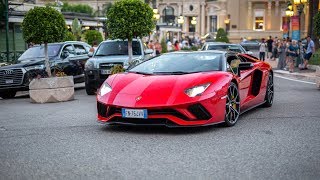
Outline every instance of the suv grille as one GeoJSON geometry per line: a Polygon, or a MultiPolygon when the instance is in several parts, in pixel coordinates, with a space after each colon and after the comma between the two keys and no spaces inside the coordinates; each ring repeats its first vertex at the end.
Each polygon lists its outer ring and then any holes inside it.
{"type": "Polygon", "coordinates": [[[23,73],[22,69],[6,69],[4,70],[0,70],[0,86],[4,86],[21,85],[22,83],[23,77],[23,73]]]}
{"type": "Polygon", "coordinates": [[[123,63],[117,62],[113,63],[101,63],[100,65],[100,69],[110,69],[116,65],[123,65],[123,63]]]}

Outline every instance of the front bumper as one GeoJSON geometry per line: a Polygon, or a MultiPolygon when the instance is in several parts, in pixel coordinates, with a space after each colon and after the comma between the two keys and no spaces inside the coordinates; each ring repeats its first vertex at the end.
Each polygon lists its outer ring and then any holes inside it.
{"type": "Polygon", "coordinates": [[[85,73],[85,83],[90,86],[96,89],[98,89],[102,84],[110,75],[111,74],[105,74],[107,75],[101,74],[99,69],[95,69],[93,70],[86,70],[85,73]]]}
{"type": "Polygon", "coordinates": [[[175,106],[159,107],[137,108],[133,107],[123,107],[104,104],[104,103],[97,101],[98,117],[98,122],[108,124],[142,125],[160,125],[169,127],[184,126],[190,127],[195,126],[201,126],[215,124],[220,123],[224,121],[225,113],[225,105],[226,101],[224,98],[220,98],[217,100],[213,100],[212,98],[206,99],[196,103],[179,105],[175,106]],[[121,108],[136,109],[147,109],[148,113],[148,119],[126,118],[122,118],[121,108]]]}

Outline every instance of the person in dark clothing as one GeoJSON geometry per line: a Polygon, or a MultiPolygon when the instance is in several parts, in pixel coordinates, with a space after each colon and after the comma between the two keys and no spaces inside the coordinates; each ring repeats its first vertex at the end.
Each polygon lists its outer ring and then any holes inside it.
{"type": "Polygon", "coordinates": [[[267,58],[271,57],[269,58],[271,58],[272,54],[273,50],[272,52],[273,48],[273,42],[274,42],[271,35],[270,37],[269,35],[269,39],[266,41],[267,45],[267,50],[268,50],[267,54],[267,58]]]}

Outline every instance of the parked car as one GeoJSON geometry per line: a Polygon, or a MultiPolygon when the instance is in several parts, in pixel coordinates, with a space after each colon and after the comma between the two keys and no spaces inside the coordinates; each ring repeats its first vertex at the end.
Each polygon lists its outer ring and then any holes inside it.
{"type": "MultiPolygon", "coordinates": [[[[43,77],[48,76],[45,70],[44,59],[45,58],[44,51],[44,45],[35,45],[24,52],[19,58],[17,64],[0,67],[0,97],[4,98],[13,98],[16,94],[17,91],[22,91],[29,90],[29,84],[32,79],[39,76],[39,75],[43,77]]],[[[91,46],[86,43],[77,41],[65,41],[67,42],[53,43],[48,43],[48,52],[49,60],[52,72],[62,72],[69,76],[73,76],[75,83],[84,81],[84,65],[87,59],[89,59],[88,53],[91,46]]]]}
{"type": "Polygon", "coordinates": [[[252,50],[258,50],[260,46],[260,42],[257,40],[248,40],[240,42],[240,45],[244,47],[247,51],[252,50]]]}
{"type": "Polygon", "coordinates": [[[235,125],[239,118],[239,115],[255,107],[262,105],[268,107],[272,106],[274,94],[273,73],[270,65],[250,55],[230,52],[216,51],[195,51],[193,52],[180,52],[168,53],[141,63],[134,67],[127,70],[127,72],[110,76],[102,85],[97,94],[97,103],[98,121],[106,124],[145,125],[183,126],[187,127],[202,126],[220,123],[224,123],[227,127],[235,125]]]}
{"type": "MultiPolygon", "coordinates": [[[[111,69],[116,65],[121,65],[125,68],[129,67],[128,60],[128,41],[118,40],[106,40],[99,45],[92,58],[87,61],[85,65],[85,83],[86,91],[88,95],[93,95],[96,91],[101,85],[108,77],[111,73],[111,69]]],[[[133,59],[135,63],[141,62],[151,58],[152,56],[153,50],[147,48],[140,39],[133,39],[132,45],[133,51],[133,59]]]]}
{"type": "Polygon", "coordinates": [[[231,51],[239,53],[248,54],[252,55],[253,53],[251,51],[247,51],[239,44],[234,44],[219,42],[207,42],[202,46],[201,50],[203,51],[208,50],[216,50],[227,51],[231,51]]]}

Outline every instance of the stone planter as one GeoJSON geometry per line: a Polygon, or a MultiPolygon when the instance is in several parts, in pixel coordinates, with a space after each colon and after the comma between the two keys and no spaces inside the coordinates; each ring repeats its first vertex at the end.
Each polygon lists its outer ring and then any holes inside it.
{"type": "Polygon", "coordinates": [[[31,102],[38,103],[60,102],[72,100],[74,99],[74,84],[73,77],[71,76],[66,76],[62,77],[56,77],[46,78],[34,79],[30,82],[29,87],[29,93],[31,101],[31,102]]]}
{"type": "Polygon", "coordinates": [[[316,84],[319,89],[320,89],[320,66],[317,66],[316,69],[316,84]]]}

